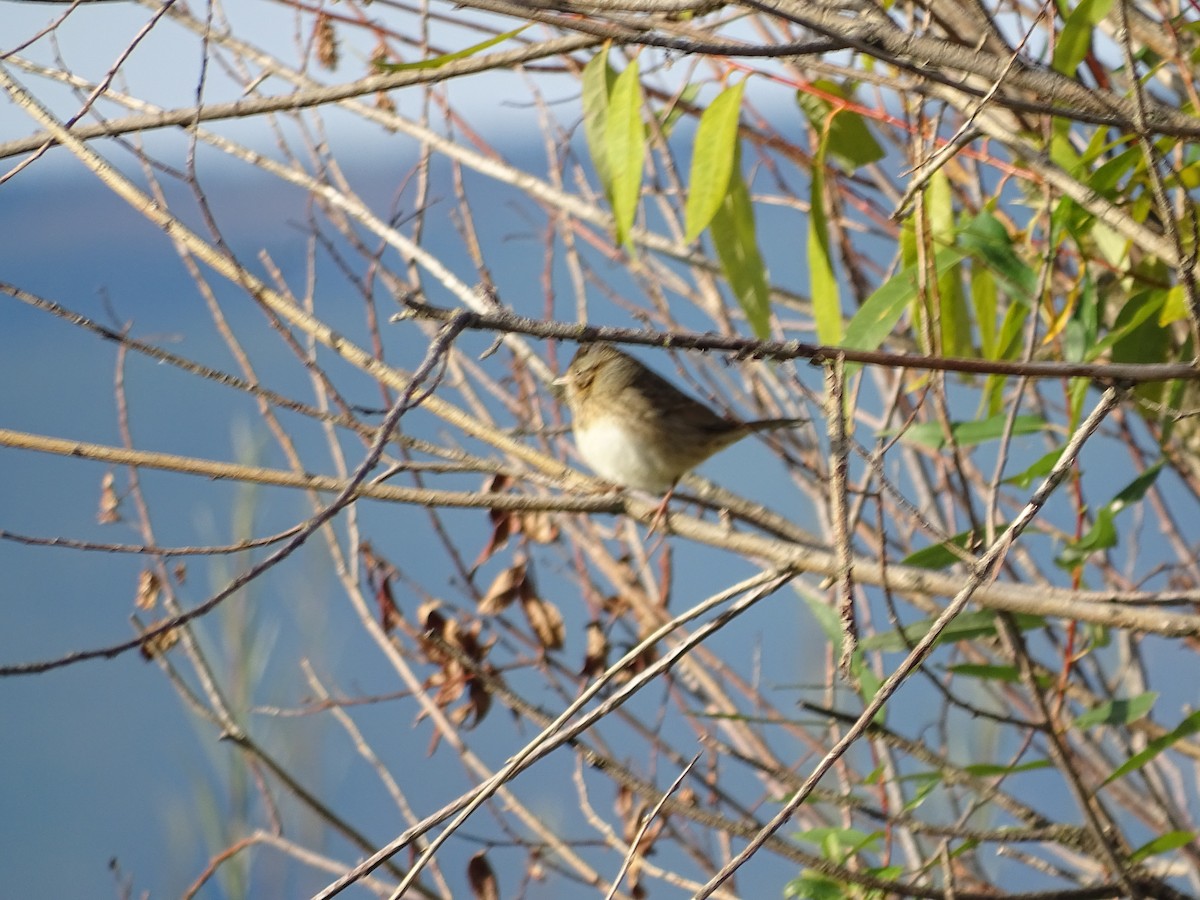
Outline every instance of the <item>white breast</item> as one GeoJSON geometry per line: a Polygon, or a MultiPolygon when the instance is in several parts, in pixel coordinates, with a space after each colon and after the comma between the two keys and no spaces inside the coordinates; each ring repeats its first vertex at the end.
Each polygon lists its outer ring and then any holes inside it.
{"type": "Polygon", "coordinates": [[[673,484],[680,473],[644,443],[633,438],[628,430],[612,423],[612,420],[600,420],[583,429],[575,428],[575,440],[580,454],[592,469],[603,478],[620,485],[656,493],[665,493],[673,484]]]}

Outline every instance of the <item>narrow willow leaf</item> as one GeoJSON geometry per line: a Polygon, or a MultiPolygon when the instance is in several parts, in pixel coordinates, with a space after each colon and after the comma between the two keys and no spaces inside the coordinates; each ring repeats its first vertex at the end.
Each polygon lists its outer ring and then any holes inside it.
{"type": "Polygon", "coordinates": [[[1165,460],[1160,460],[1149,467],[1143,472],[1137,476],[1124,488],[1119,491],[1110,502],[1109,506],[1115,514],[1128,506],[1141,501],[1146,493],[1155,482],[1162,470],[1165,460]]]}
{"type": "MultiPolygon", "coordinates": [[[[995,620],[996,614],[986,609],[962,614],[947,625],[937,639],[936,645],[994,635],[996,631],[995,620]]],[[[886,652],[905,652],[926,634],[932,626],[934,620],[926,619],[904,627],[902,635],[892,631],[878,634],[862,639],[859,647],[864,651],[878,650],[886,652]]],[[[1026,631],[1045,626],[1045,621],[1042,617],[1025,614],[1015,614],[1012,619],[1020,631],[1026,631]]]]}
{"type": "Polygon", "coordinates": [[[1037,284],[1036,274],[1019,256],[1013,246],[1012,239],[1004,225],[992,214],[984,209],[972,219],[958,233],[958,245],[976,259],[990,267],[1000,284],[1014,298],[1029,303],[1033,298],[1037,284]]]}
{"type": "Polygon", "coordinates": [[[842,900],[846,895],[846,890],[843,882],[832,879],[820,874],[813,870],[805,870],[793,880],[787,883],[785,891],[786,896],[800,900],[842,900]]]}
{"type": "Polygon", "coordinates": [[[691,242],[710,224],[726,195],[737,156],[739,115],[745,84],[744,80],[721,92],[702,114],[695,135],[685,214],[686,240],[691,242]]]}
{"type": "Polygon", "coordinates": [[[1160,311],[1158,322],[1162,327],[1177,321],[1187,319],[1189,314],[1186,302],[1185,291],[1183,285],[1175,285],[1168,289],[1166,299],[1160,311]]]}
{"type": "Polygon", "coordinates": [[[1152,316],[1159,314],[1154,323],[1154,331],[1165,331],[1158,323],[1161,319],[1161,311],[1167,301],[1167,292],[1162,290],[1147,290],[1130,297],[1122,307],[1107,335],[1096,342],[1088,355],[1088,359],[1095,359],[1112,347],[1121,362],[1151,362],[1164,361],[1163,357],[1152,350],[1147,354],[1151,342],[1145,342],[1139,337],[1131,337],[1142,330],[1152,316]]]}
{"type": "MultiPolygon", "coordinates": [[[[956,444],[961,447],[972,446],[1000,438],[1005,432],[1008,414],[1004,413],[981,420],[951,423],[951,432],[956,444]]],[[[939,450],[947,444],[941,422],[925,422],[910,428],[901,435],[902,442],[939,450]]],[[[1030,415],[1018,415],[1013,422],[1012,435],[1016,436],[1036,433],[1050,428],[1048,422],[1041,417],[1030,415]]]]}
{"type": "Polygon", "coordinates": [[[811,193],[807,246],[810,288],[818,341],[825,346],[837,346],[843,338],[840,294],[834,270],[825,205],[825,165],[826,132],[812,161],[810,185],[811,193]]]}
{"type": "Polygon", "coordinates": [[[814,599],[808,595],[804,595],[805,602],[818,625],[832,643],[840,640],[842,636],[840,623],[835,611],[828,603],[814,599]]]}
{"type": "Polygon", "coordinates": [[[948,667],[948,671],[956,675],[975,678],[982,680],[992,680],[1010,683],[1017,683],[1021,678],[1020,673],[1015,666],[1006,666],[979,664],[957,664],[948,667]]]}
{"type": "MultiPolygon", "coordinates": [[[[884,682],[869,665],[863,664],[863,653],[857,649],[854,654],[855,663],[851,667],[851,676],[858,685],[859,693],[864,705],[869,705],[874,699],[884,682]]],[[[872,721],[879,726],[885,725],[889,705],[885,703],[874,716],[872,721]]]]}
{"type": "MultiPolygon", "coordinates": [[[[1014,359],[1018,357],[1021,350],[1024,325],[1030,310],[1029,306],[1022,301],[1012,300],[1008,305],[995,346],[993,359],[1014,359]]],[[[990,415],[997,415],[1003,410],[1003,389],[1008,377],[999,375],[989,375],[985,382],[984,395],[986,412],[990,415]]]]}
{"type": "Polygon", "coordinates": [[[612,205],[616,228],[616,242],[627,247],[637,212],[642,183],[645,149],[645,131],[642,118],[643,100],[637,61],[633,60],[615,79],[609,98],[605,135],[608,164],[612,181],[612,205]]]}
{"type": "Polygon", "coordinates": [[[1073,77],[1076,69],[1083,60],[1091,46],[1093,28],[1107,16],[1113,5],[1113,0],[1083,0],[1068,14],[1056,41],[1052,61],[1052,68],[1059,73],[1073,77]]]}
{"type": "MultiPolygon", "coordinates": [[[[797,92],[796,100],[814,131],[821,135],[828,149],[828,158],[845,172],[850,173],[863,166],[883,158],[886,153],[871,133],[863,116],[807,90],[797,92]]],[[[853,102],[854,92],[852,84],[840,85],[832,81],[822,79],[811,83],[811,90],[853,102]]]]}
{"type": "MultiPolygon", "coordinates": [[[[909,266],[891,278],[872,293],[863,304],[846,327],[841,346],[851,349],[876,350],[890,334],[896,324],[917,295],[919,280],[919,272],[916,266],[909,266]]],[[[941,272],[963,259],[964,252],[956,248],[951,248],[938,252],[935,256],[935,270],[941,272]]]]}
{"type": "Polygon", "coordinates": [[[597,53],[583,69],[581,102],[585,135],[589,152],[603,191],[611,206],[612,200],[612,177],[608,156],[608,144],[606,139],[609,98],[617,74],[608,61],[607,47],[603,52],[597,53]]]}
{"type": "MultiPolygon", "coordinates": [[[[963,290],[961,263],[957,263],[938,275],[939,320],[942,346],[941,351],[944,355],[970,357],[975,355],[972,341],[970,316],[963,290]]],[[[925,194],[925,201],[933,244],[938,250],[953,246],[955,242],[956,230],[953,207],[953,195],[949,179],[940,168],[931,179],[925,194]]]]}
{"type": "Polygon", "coordinates": [[[964,766],[964,771],[977,777],[990,777],[1015,774],[1030,771],[1036,771],[1054,766],[1050,760],[1035,760],[1027,763],[1015,765],[993,764],[976,764],[964,766]]]}
{"type": "Polygon", "coordinates": [[[670,136],[676,123],[685,113],[688,107],[694,105],[700,92],[700,85],[692,83],[685,86],[664,116],[656,111],[655,115],[660,120],[660,127],[664,136],[670,136]]]}
{"type": "Polygon", "coordinates": [[[1157,692],[1150,691],[1130,698],[1115,699],[1101,704],[1075,718],[1072,728],[1083,729],[1101,725],[1127,725],[1148,715],[1158,696],[1157,692]]]}
{"type": "Polygon", "coordinates": [[[883,837],[883,832],[865,833],[858,829],[846,827],[821,827],[798,832],[795,836],[800,840],[821,846],[824,856],[828,859],[841,861],[867,849],[878,849],[883,837]]]}
{"type": "Polygon", "coordinates": [[[1068,570],[1085,561],[1094,552],[1115,547],[1118,542],[1118,534],[1113,521],[1116,515],[1128,506],[1140,502],[1155,482],[1162,469],[1164,462],[1160,460],[1140,474],[1121,490],[1106,504],[1097,511],[1094,523],[1084,535],[1077,540],[1068,543],[1056,561],[1058,565],[1068,570]]]}
{"type": "MultiPolygon", "coordinates": [[[[973,530],[967,530],[955,535],[946,541],[925,547],[910,554],[901,561],[903,565],[929,569],[941,569],[962,561],[961,555],[953,553],[952,546],[964,551],[979,539],[979,533],[973,530]]],[[[997,526],[997,534],[1008,526],[1007,524],[997,526]]]]}
{"type": "Polygon", "coordinates": [[[467,58],[514,37],[531,26],[526,25],[470,46],[461,50],[444,54],[424,60],[407,63],[386,63],[378,60],[374,64],[376,69],[382,72],[397,72],[440,68],[448,63],[467,58]]]}
{"type": "Polygon", "coordinates": [[[1129,857],[1130,863],[1138,863],[1151,856],[1170,852],[1190,844],[1198,837],[1198,832],[1180,831],[1170,831],[1148,842],[1131,853],[1129,857]]]}
{"type": "Polygon", "coordinates": [[[996,317],[998,306],[995,280],[986,266],[972,265],[970,276],[970,294],[978,330],[982,356],[987,359],[996,359],[997,329],[996,317]]]}
{"type": "Polygon", "coordinates": [[[727,194],[711,223],[710,232],[725,275],[755,335],[763,339],[769,337],[769,288],[764,264],[758,249],[753,209],[748,190],[736,162],[727,194]]]}
{"type": "Polygon", "coordinates": [[[1034,480],[1047,476],[1060,459],[1065,447],[1060,447],[1048,452],[1020,473],[1004,480],[1004,484],[1012,484],[1022,489],[1028,488],[1034,480]]]}
{"type": "Polygon", "coordinates": [[[1118,537],[1114,524],[1112,511],[1104,506],[1097,513],[1091,526],[1085,534],[1077,540],[1069,541],[1055,560],[1055,564],[1070,572],[1088,559],[1093,553],[1113,548],[1117,545],[1118,537]]]}
{"type": "Polygon", "coordinates": [[[1140,178],[1145,174],[1144,156],[1139,145],[1134,144],[1127,149],[1102,162],[1090,170],[1081,164],[1080,179],[1098,193],[1110,199],[1117,199],[1122,193],[1122,185],[1140,178]]]}
{"type": "Polygon", "coordinates": [[[1130,758],[1113,772],[1103,783],[1107,784],[1118,779],[1132,771],[1142,768],[1175,743],[1200,731],[1200,711],[1196,711],[1187,717],[1172,731],[1152,741],[1141,751],[1130,758]]]}

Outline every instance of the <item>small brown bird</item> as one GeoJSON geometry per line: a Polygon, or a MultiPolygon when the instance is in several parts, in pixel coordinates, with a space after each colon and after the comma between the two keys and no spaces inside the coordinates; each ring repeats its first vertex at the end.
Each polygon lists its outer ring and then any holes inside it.
{"type": "Polygon", "coordinates": [[[714,454],[753,432],[794,426],[807,420],[783,418],[741,422],[720,416],[704,404],[692,398],[635,359],[607,343],[581,345],[564,375],[554,383],[563,386],[573,419],[573,430],[579,454],[598,475],[620,485],[666,495],[660,515],[678,479],[714,454]]]}

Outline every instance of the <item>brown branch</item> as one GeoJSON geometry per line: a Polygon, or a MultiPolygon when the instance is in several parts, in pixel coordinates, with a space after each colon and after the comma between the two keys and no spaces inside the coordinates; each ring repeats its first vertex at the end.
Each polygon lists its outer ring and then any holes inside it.
{"type": "Polygon", "coordinates": [[[235,554],[272,545],[297,533],[301,526],[294,526],[280,533],[261,538],[244,540],[230,545],[185,547],[167,547],[139,544],[120,544],[85,541],[59,537],[47,538],[20,534],[0,528],[0,539],[26,545],[80,550],[95,552],[161,556],[161,557],[200,556],[235,554]]]}
{"type": "MultiPolygon", "coordinates": [[[[730,352],[740,359],[808,360],[814,364],[822,364],[841,356],[848,362],[904,369],[959,372],[968,374],[1021,376],[1038,379],[1088,378],[1103,384],[1135,384],[1200,379],[1200,369],[1189,363],[1131,364],[1117,363],[1082,363],[992,360],[933,356],[824,346],[796,340],[784,341],[737,338],[691,332],[636,329],[545,321],[500,310],[494,312],[467,312],[465,329],[525,334],[540,338],[581,342],[606,341],[671,349],[713,350],[730,352]]],[[[458,315],[460,311],[431,305],[407,295],[401,299],[409,311],[392,317],[395,322],[414,316],[445,322],[458,315]]]]}
{"type": "MultiPolygon", "coordinates": [[[[257,483],[339,493],[351,502],[359,497],[418,505],[522,511],[544,510],[564,512],[625,514],[645,523],[653,520],[659,504],[632,494],[589,496],[546,496],[404,488],[213,461],[64,440],[0,429],[0,445],[39,450],[59,455],[182,472],[217,479],[233,478],[257,483]]],[[[1200,636],[1200,615],[1170,613],[1150,608],[1138,608],[1138,604],[1200,603],[1196,592],[1132,592],[1080,591],[996,581],[978,591],[974,600],[985,608],[1076,620],[1168,636],[1200,636]]],[[[817,548],[736,531],[673,511],[665,516],[671,533],[755,559],[765,559],[787,570],[837,577],[840,568],[836,554],[817,548]]],[[[855,583],[884,587],[894,592],[923,596],[953,596],[962,588],[961,576],[856,557],[849,572],[855,583]]],[[[602,488],[604,483],[573,472],[570,484],[602,488]]],[[[293,541],[308,537],[308,524],[293,541]]],[[[0,666],[0,675],[15,674],[0,666]]]]}
{"type": "Polygon", "coordinates": [[[696,896],[696,900],[702,900],[731,877],[762,845],[766,839],[784,825],[807,799],[820,780],[846,752],[867,730],[873,719],[907,679],[921,664],[947,626],[962,612],[984,585],[995,577],[1001,563],[1016,539],[1040,511],[1050,495],[1068,474],[1084,444],[1099,427],[1102,421],[1121,401],[1120,391],[1110,387],[1085,421],[1075,431],[1056,464],[1013,522],[997,539],[976,565],[967,582],[902,662],[880,687],[854,724],[822,759],[800,788],[789,799],[761,832],[717,873],[696,896]]]}
{"type": "Polygon", "coordinates": [[[405,413],[421,403],[428,395],[428,391],[419,393],[419,389],[431,375],[450,345],[463,330],[461,320],[455,320],[445,325],[431,344],[425,358],[379,428],[376,439],[353,474],[333,500],[304,524],[300,531],[281,548],[232,579],[227,586],[204,602],[145,631],[133,640],[105,647],[71,653],[57,658],[30,663],[0,666],[0,676],[40,673],[90,659],[115,657],[130,650],[142,648],[147,641],[173,630],[209,612],[258,577],[285,559],[306,542],[313,533],[356,499],[357,490],[381,457],[391,434],[405,413]]]}

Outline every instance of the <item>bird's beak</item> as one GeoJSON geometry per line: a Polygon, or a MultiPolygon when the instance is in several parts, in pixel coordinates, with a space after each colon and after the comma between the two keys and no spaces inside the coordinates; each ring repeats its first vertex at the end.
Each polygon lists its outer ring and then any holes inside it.
{"type": "Polygon", "coordinates": [[[566,402],[568,394],[568,386],[573,380],[569,374],[565,373],[549,383],[550,392],[555,399],[561,402],[566,402]]]}

